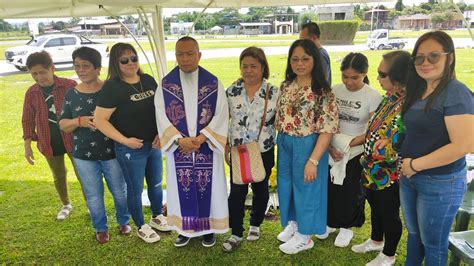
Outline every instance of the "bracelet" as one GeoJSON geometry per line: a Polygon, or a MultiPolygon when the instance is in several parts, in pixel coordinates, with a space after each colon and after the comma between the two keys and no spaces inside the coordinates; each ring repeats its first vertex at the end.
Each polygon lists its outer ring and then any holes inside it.
{"type": "Polygon", "coordinates": [[[78,127],[81,127],[81,116],[78,116],[78,127]]]}
{"type": "Polygon", "coordinates": [[[414,160],[413,157],[410,161],[409,165],[411,170],[415,173],[418,173],[420,171],[415,170],[413,166],[413,162],[414,160]]]}

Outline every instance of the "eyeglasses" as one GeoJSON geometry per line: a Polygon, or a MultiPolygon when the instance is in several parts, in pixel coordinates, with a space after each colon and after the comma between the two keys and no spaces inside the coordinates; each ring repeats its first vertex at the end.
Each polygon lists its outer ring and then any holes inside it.
{"type": "Polygon", "coordinates": [[[297,64],[299,62],[303,62],[301,63],[306,64],[310,62],[312,58],[313,57],[306,56],[304,56],[300,58],[296,57],[292,57],[290,60],[292,64],[297,64]]]}
{"type": "Polygon", "coordinates": [[[436,52],[432,52],[427,55],[417,55],[411,58],[416,66],[422,65],[424,63],[425,59],[427,59],[429,63],[434,64],[438,63],[441,58],[442,55],[447,55],[451,53],[444,52],[446,53],[436,52]]]}
{"type": "Polygon", "coordinates": [[[385,78],[389,76],[389,74],[381,71],[378,71],[378,76],[381,78],[385,78]]]}
{"type": "Polygon", "coordinates": [[[138,62],[138,57],[137,55],[133,55],[129,57],[130,58],[124,57],[119,59],[119,62],[123,65],[125,65],[129,63],[129,60],[134,63],[138,62]]]}

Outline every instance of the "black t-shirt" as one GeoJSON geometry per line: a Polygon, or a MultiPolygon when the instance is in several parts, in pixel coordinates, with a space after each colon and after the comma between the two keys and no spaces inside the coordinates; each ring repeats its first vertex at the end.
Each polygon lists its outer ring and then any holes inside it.
{"type": "Polygon", "coordinates": [[[99,97],[97,106],[105,108],[116,108],[111,117],[110,121],[114,127],[126,137],[133,137],[141,139],[145,141],[152,141],[157,134],[157,129],[156,125],[154,101],[154,95],[157,88],[157,84],[153,77],[147,74],[140,75],[140,82],[133,84],[126,83],[118,78],[106,81],[99,97]]]}
{"type": "MultiPolygon", "coordinates": [[[[84,160],[99,160],[103,161],[113,159],[115,158],[114,147],[113,141],[98,130],[94,130],[86,127],[78,127],[73,132],[73,157],[84,160]]],[[[74,88],[70,90],[66,93],[62,107],[61,119],[74,119],[80,116],[92,116],[94,112],[98,98],[101,92],[101,91],[93,93],[83,93],[74,88]]]]}
{"type": "Polygon", "coordinates": [[[53,97],[52,92],[54,85],[47,87],[42,87],[42,92],[47,106],[48,112],[48,119],[50,131],[50,137],[51,141],[50,141],[53,152],[53,156],[57,156],[65,154],[66,152],[59,126],[53,97]]]}

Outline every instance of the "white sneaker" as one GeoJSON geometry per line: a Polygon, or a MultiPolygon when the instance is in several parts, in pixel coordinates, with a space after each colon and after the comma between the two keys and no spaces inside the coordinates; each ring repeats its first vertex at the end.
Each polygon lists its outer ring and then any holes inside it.
{"type": "Polygon", "coordinates": [[[338,247],[347,247],[353,237],[353,232],[351,229],[341,228],[335,240],[334,245],[338,247]]]}
{"type": "Polygon", "coordinates": [[[295,222],[291,221],[290,220],[288,224],[283,231],[278,234],[277,239],[282,242],[288,242],[294,235],[296,231],[296,227],[293,223],[295,222]]]}
{"type": "Polygon", "coordinates": [[[300,252],[305,250],[310,249],[314,246],[314,243],[310,237],[307,238],[307,240],[303,237],[296,233],[290,240],[280,245],[279,248],[283,253],[291,255],[292,254],[296,254],[300,252]]]}
{"type": "Polygon", "coordinates": [[[141,239],[148,243],[154,243],[160,240],[160,236],[147,224],[145,224],[141,226],[142,227],[138,230],[137,234],[141,239]]]}
{"type": "Polygon", "coordinates": [[[66,219],[69,215],[72,210],[73,209],[71,204],[67,204],[69,205],[64,205],[58,213],[57,216],[57,220],[61,220],[61,221],[66,219]]]}
{"type": "Polygon", "coordinates": [[[357,253],[365,253],[371,251],[382,251],[384,246],[384,242],[376,242],[369,238],[364,242],[360,244],[351,246],[351,250],[357,253]]]}
{"type": "Polygon", "coordinates": [[[336,228],[331,228],[333,227],[326,226],[326,231],[325,233],[320,235],[316,234],[316,238],[323,240],[328,238],[329,234],[335,232],[336,230],[336,228]]]}
{"type": "Polygon", "coordinates": [[[171,231],[171,228],[167,225],[167,221],[165,216],[162,213],[154,218],[152,217],[150,220],[149,225],[154,228],[162,232],[167,232],[171,231]]]}
{"type": "Polygon", "coordinates": [[[395,256],[390,257],[388,256],[387,256],[381,252],[380,252],[375,259],[374,259],[365,265],[368,266],[390,266],[395,264],[396,260],[395,256]]]}

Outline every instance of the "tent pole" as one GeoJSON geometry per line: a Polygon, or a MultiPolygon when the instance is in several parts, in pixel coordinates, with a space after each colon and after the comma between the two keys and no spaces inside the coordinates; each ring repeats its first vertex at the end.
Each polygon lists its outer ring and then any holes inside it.
{"type": "Polygon", "coordinates": [[[153,26],[153,31],[155,43],[155,48],[154,52],[159,60],[156,64],[157,66],[157,72],[162,79],[167,73],[167,62],[165,45],[164,38],[165,37],[164,32],[164,27],[162,15],[162,8],[156,5],[155,6],[155,10],[153,18],[152,16],[153,26]]]}
{"type": "Polygon", "coordinates": [[[190,32],[193,28],[194,28],[197,23],[201,18],[207,9],[214,1],[215,0],[211,0],[201,12],[195,20],[191,27],[190,28],[188,32],[188,36],[190,32]]]}
{"type": "MultiPolygon", "coordinates": [[[[157,59],[155,51],[156,50],[155,45],[155,41],[154,43],[153,38],[154,38],[151,25],[147,17],[147,15],[142,7],[140,7],[137,11],[140,21],[142,21],[142,22],[147,33],[147,37],[151,48],[152,49],[152,53],[155,61],[155,66],[157,63],[157,59]]],[[[158,70],[157,68],[157,72],[158,74],[158,70]]],[[[150,66],[151,68],[151,63],[150,66]]]]}
{"type": "Polygon", "coordinates": [[[472,41],[473,40],[474,42],[474,35],[472,31],[470,26],[471,26],[470,22],[467,21],[460,9],[453,1],[454,0],[449,0],[449,1],[454,7],[457,12],[462,16],[463,20],[466,25],[466,27],[470,35],[472,41]]]}

